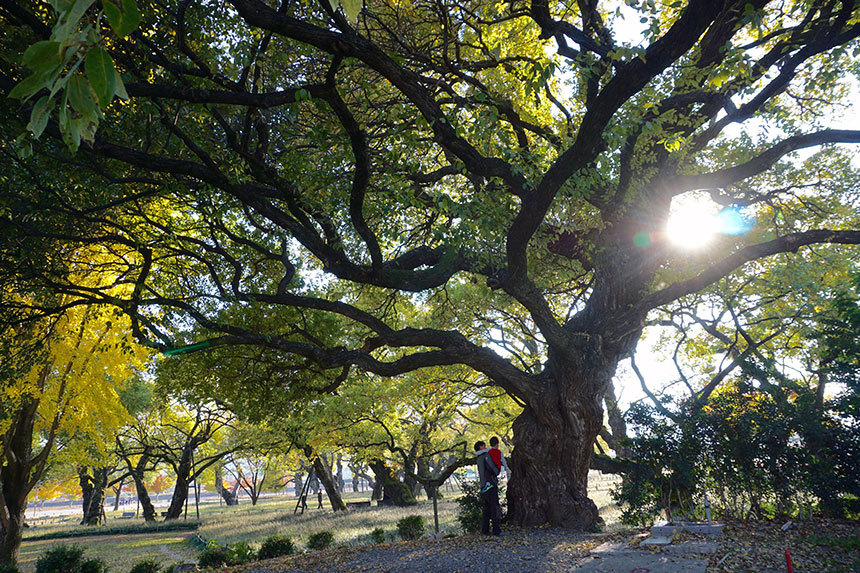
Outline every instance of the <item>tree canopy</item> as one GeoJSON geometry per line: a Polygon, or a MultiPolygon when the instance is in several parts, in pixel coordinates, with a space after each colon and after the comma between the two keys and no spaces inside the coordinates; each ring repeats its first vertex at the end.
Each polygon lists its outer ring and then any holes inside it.
{"type": "Polygon", "coordinates": [[[349,381],[352,368],[386,377],[432,367],[466,366],[511,395],[524,409],[515,422],[509,507],[513,522],[591,528],[599,517],[584,488],[594,442],[603,422],[602,401],[619,361],[631,353],[652,310],[700,291],[762,259],[821,243],[853,245],[860,241],[853,218],[838,217],[856,207],[853,188],[835,183],[857,178],[841,144],[860,143],[860,132],[836,128],[856,77],[860,8],[853,0],[721,1],[366,1],[359,11],[357,2],[230,0],[223,2],[100,3],[0,0],[5,33],[0,46],[0,91],[17,98],[3,101],[2,248],[3,265],[13,269],[47,242],[63,244],[68,261],[83,264],[81,246],[98,245],[103,262],[90,270],[112,278],[92,283],[43,263],[25,269],[28,283],[64,295],[63,300],[114,307],[129,315],[137,338],[163,351],[202,350],[219,346],[252,346],[289,365],[298,383],[329,392],[349,381]],[[706,249],[683,253],[664,231],[674,200],[695,194],[722,206],[728,222],[706,249]],[[790,154],[818,148],[816,168],[804,167],[790,154]]]}

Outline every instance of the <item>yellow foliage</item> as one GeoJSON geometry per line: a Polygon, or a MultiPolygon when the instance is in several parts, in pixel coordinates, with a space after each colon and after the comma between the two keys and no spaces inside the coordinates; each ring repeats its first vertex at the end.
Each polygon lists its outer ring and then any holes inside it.
{"type": "MultiPolygon", "coordinates": [[[[116,429],[129,421],[129,415],[121,403],[116,390],[117,384],[142,368],[148,356],[148,351],[132,342],[130,335],[130,323],[125,316],[111,314],[99,309],[81,306],[72,308],[49,324],[42,324],[43,330],[48,331],[39,342],[42,355],[23,375],[14,380],[5,380],[2,387],[5,403],[19,405],[34,398],[39,400],[35,428],[37,436],[41,432],[61,433],[67,438],[82,438],[78,440],[65,439],[66,443],[81,442],[91,455],[105,454],[116,429]]],[[[0,433],[4,432],[12,421],[8,416],[0,420],[0,433]]],[[[22,345],[34,343],[31,339],[17,342],[22,345]]]]}

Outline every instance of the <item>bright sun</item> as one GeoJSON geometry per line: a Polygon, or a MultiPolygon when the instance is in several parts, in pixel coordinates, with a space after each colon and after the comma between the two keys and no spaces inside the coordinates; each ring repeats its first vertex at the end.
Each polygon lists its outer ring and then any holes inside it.
{"type": "Polygon", "coordinates": [[[680,246],[693,249],[702,247],[711,241],[720,230],[721,226],[719,216],[720,207],[709,198],[704,192],[688,192],[673,199],[670,210],[670,214],[667,226],[667,235],[670,241],[680,246]]]}

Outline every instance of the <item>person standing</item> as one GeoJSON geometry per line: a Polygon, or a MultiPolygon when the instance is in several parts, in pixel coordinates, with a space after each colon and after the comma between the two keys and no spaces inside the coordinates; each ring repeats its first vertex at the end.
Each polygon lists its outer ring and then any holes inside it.
{"type": "Polygon", "coordinates": [[[323,497],[322,490],[320,489],[317,494],[318,498],[318,508],[316,509],[322,509],[323,507],[323,497]]]}
{"type": "Polygon", "coordinates": [[[501,509],[499,504],[498,483],[498,477],[499,471],[487,452],[483,441],[477,441],[474,446],[476,454],[476,460],[481,487],[482,505],[482,534],[490,535],[490,521],[493,525],[492,535],[500,535],[501,531],[500,527],[501,509]]]}

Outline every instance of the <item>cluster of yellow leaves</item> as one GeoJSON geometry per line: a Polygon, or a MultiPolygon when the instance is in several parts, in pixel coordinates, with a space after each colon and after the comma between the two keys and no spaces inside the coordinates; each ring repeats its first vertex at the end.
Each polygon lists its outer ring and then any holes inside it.
{"type": "MultiPolygon", "coordinates": [[[[35,429],[37,434],[53,431],[62,434],[66,444],[79,444],[91,455],[104,454],[116,429],[128,421],[129,417],[117,394],[117,384],[132,375],[135,370],[142,370],[148,357],[147,350],[133,343],[130,337],[130,325],[126,317],[107,313],[96,308],[74,307],[50,324],[49,333],[40,340],[41,359],[37,360],[16,380],[6,380],[3,385],[4,401],[19,406],[32,399],[39,400],[35,429]]],[[[0,433],[9,427],[11,417],[0,418],[0,433]]]]}

